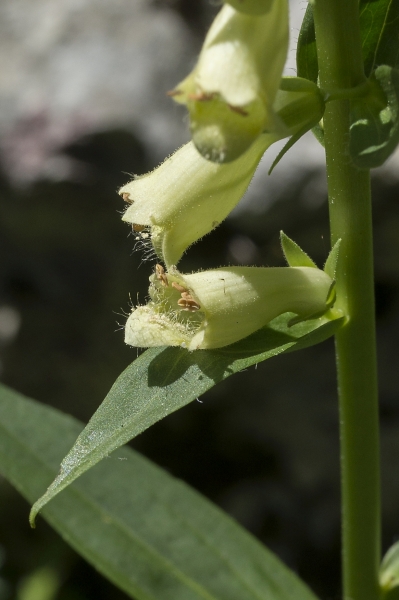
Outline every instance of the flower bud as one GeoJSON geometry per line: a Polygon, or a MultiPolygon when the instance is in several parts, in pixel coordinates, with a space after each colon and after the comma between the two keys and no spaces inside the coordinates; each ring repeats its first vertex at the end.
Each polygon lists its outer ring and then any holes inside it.
{"type": "Polygon", "coordinates": [[[133,224],[138,242],[148,240],[152,245],[157,255],[169,266],[177,263],[188,246],[215,228],[237,204],[245,192],[264,152],[278,137],[271,134],[262,134],[249,150],[234,162],[222,165],[205,160],[197,151],[191,142],[182,147],[151,173],[136,178],[121,188],[119,192],[125,200],[132,203],[123,216],[123,220],[133,224]]]}
{"type": "Polygon", "coordinates": [[[172,268],[166,274],[161,266],[157,265],[156,272],[150,279],[150,302],[133,310],[126,323],[125,342],[130,345],[142,347],[166,345],[186,347],[190,350],[216,348],[231,344],[249,335],[264,326],[280,314],[293,311],[300,319],[312,318],[324,313],[331,305],[331,289],[334,282],[325,272],[313,267],[293,267],[271,268],[247,267],[227,267],[185,275],[172,268]]]}
{"type": "Polygon", "coordinates": [[[275,113],[273,104],[279,86],[288,48],[288,15],[287,0],[274,0],[269,11],[261,16],[248,15],[238,11],[226,4],[218,14],[207,35],[196,66],[189,76],[170,93],[177,102],[186,104],[190,115],[190,126],[195,146],[206,159],[217,162],[229,162],[241,155],[262,132],[285,132],[284,126],[275,113]]]}

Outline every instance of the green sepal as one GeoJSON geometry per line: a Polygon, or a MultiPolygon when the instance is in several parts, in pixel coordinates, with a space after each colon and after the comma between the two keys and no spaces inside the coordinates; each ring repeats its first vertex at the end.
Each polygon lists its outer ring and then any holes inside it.
{"type": "Polygon", "coordinates": [[[292,267],[308,267],[317,268],[317,266],[307,254],[290,238],[282,231],[280,233],[280,239],[282,247],[283,252],[289,266],[292,267]]]}
{"type": "Polygon", "coordinates": [[[328,275],[334,280],[335,279],[336,269],[339,253],[340,245],[342,240],[338,239],[331,250],[327,258],[326,262],[324,266],[324,272],[328,275]]]}
{"type": "Polygon", "coordinates": [[[324,114],[325,106],[324,98],[318,86],[310,80],[298,77],[284,77],[281,82],[279,93],[276,103],[280,100],[281,106],[277,113],[292,135],[274,160],[269,171],[269,176],[281,159],[292,146],[308,131],[318,126],[322,119],[324,114]],[[287,101],[287,97],[293,98],[289,101],[282,102],[282,97],[287,101]],[[284,95],[285,92],[289,94],[284,95]]]}
{"type": "Polygon", "coordinates": [[[399,142],[399,71],[384,64],[376,69],[370,78],[369,94],[363,98],[356,98],[351,101],[351,120],[349,149],[353,163],[359,168],[370,169],[382,165],[393,152],[399,142]]]}
{"type": "Polygon", "coordinates": [[[300,323],[303,323],[307,321],[317,319],[326,316],[330,316],[332,319],[342,317],[341,311],[336,311],[336,315],[329,310],[334,306],[336,298],[336,292],[335,288],[337,282],[333,281],[327,296],[326,304],[326,308],[321,311],[310,313],[308,315],[302,316],[298,315],[298,316],[292,318],[288,323],[288,327],[291,327],[300,323]]]}
{"type": "Polygon", "coordinates": [[[399,542],[397,542],[389,548],[384,557],[381,564],[379,574],[379,580],[382,600],[392,600],[399,597],[399,542]]]}

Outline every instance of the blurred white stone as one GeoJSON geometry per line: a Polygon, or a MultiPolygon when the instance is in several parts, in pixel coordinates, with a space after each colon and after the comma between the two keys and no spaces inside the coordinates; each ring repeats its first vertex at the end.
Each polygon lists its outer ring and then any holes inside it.
{"type": "MultiPolygon", "coordinates": [[[[198,49],[198,41],[177,13],[166,6],[156,6],[148,0],[8,0],[0,2],[0,155],[8,176],[16,183],[25,184],[40,178],[60,179],[73,177],[76,170],[70,159],[59,154],[63,146],[88,133],[120,126],[132,131],[141,141],[151,155],[155,165],[189,138],[187,119],[184,110],[177,106],[164,94],[188,73],[195,62],[198,49]]],[[[267,172],[275,156],[284,143],[276,144],[266,153],[245,200],[237,210],[262,210],[288,187],[295,185],[304,172],[317,171],[321,173],[316,189],[323,193],[324,150],[311,134],[307,134],[286,155],[269,178],[267,172]]],[[[291,45],[285,70],[285,75],[296,75],[295,49],[302,19],[307,5],[306,1],[291,0],[291,45]]],[[[398,151],[383,168],[386,176],[398,177],[399,155],[398,151]]]]}
{"type": "Polygon", "coordinates": [[[16,182],[29,182],[53,170],[45,164],[62,146],[84,134],[117,126],[132,130],[153,153],[156,160],[160,160],[188,137],[182,113],[165,94],[191,67],[195,59],[195,42],[182,19],[171,9],[152,6],[147,0],[37,0],[2,0],[0,6],[0,150],[8,175],[16,182]]]}

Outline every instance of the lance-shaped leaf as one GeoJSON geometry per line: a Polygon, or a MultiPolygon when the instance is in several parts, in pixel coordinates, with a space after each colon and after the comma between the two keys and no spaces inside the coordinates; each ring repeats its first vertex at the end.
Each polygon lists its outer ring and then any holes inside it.
{"type": "Polygon", "coordinates": [[[226,4],[215,19],[207,35],[197,63],[192,73],[170,93],[177,102],[186,104],[190,115],[190,126],[194,143],[203,157],[216,162],[228,162],[238,157],[251,145],[262,132],[275,132],[284,134],[284,125],[274,112],[273,103],[279,87],[288,49],[288,11],[287,0],[274,0],[270,9],[266,14],[258,16],[247,15],[226,4]]]}
{"type": "MultiPolygon", "coordinates": [[[[69,544],[103,574],[135,600],[259,600],[264,597],[270,600],[317,600],[311,591],[277,558],[232,519],[193,489],[173,477],[131,449],[124,448],[92,470],[68,489],[44,510],[44,516],[69,544]]],[[[31,502],[45,485],[56,475],[61,458],[82,430],[84,425],[69,416],[28,399],[0,385],[0,472],[31,502]]],[[[34,596],[39,600],[44,600],[42,596],[34,596]]]]}
{"type": "Polygon", "coordinates": [[[59,474],[43,496],[34,505],[31,512],[31,523],[34,523],[37,514],[43,506],[78,477],[102,459],[156,422],[189,403],[222,380],[241,370],[282,353],[300,349],[319,343],[331,336],[344,324],[345,317],[333,308],[327,315],[318,319],[289,326],[293,314],[289,313],[275,319],[266,327],[233,345],[214,350],[189,352],[181,348],[153,348],[146,351],[124,371],[114,384],[106,398],[76,441],[74,446],[62,462],[59,474]]]}

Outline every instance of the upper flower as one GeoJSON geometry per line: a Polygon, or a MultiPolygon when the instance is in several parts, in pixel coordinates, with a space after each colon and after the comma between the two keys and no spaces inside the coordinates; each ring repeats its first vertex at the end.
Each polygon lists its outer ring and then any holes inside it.
{"type": "Polygon", "coordinates": [[[216,162],[227,162],[235,159],[247,149],[262,132],[282,132],[285,128],[272,107],[279,86],[288,48],[288,13],[287,0],[274,0],[267,13],[256,16],[239,12],[226,3],[214,21],[205,39],[197,64],[189,76],[181,82],[171,94],[177,102],[186,104],[190,114],[190,123],[194,143],[203,157],[216,162]]]}
{"type": "Polygon", "coordinates": [[[313,267],[284,267],[278,268],[238,267],[227,267],[185,275],[172,268],[167,274],[161,266],[157,265],[155,274],[150,277],[150,302],[133,310],[126,323],[125,340],[127,344],[142,347],[167,345],[184,347],[192,350],[222,347],[233,343],[258,330],[280,314],[292,312],[302,319],[314,317],[324,313],[331,305],[331,291],[334,281],[325,272],[313,267]]]}

